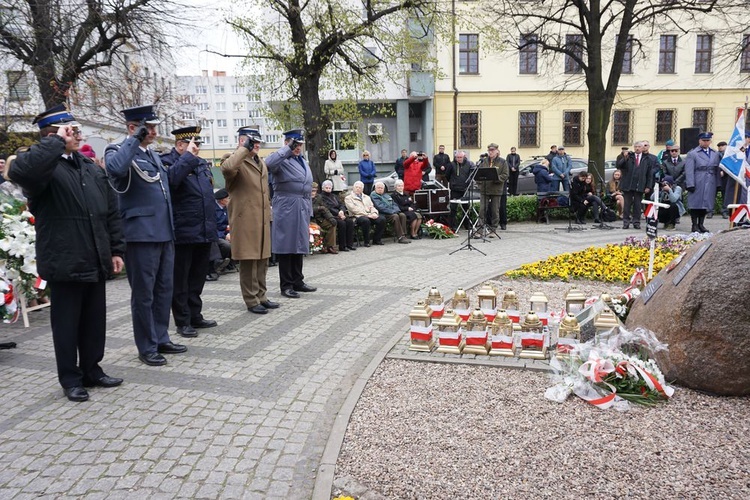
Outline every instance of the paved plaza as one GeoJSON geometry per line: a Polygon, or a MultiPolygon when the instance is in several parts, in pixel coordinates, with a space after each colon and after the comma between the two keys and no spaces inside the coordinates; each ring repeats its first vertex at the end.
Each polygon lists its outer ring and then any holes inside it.
{"type": "MultiPolygon", "coordinates": [[[[200,331],[200,337],[185,340],[174,334],[172,340],[190,346],[186,355],[168,355],[169,365],[151,368],[139,362],[132,334],[127,280],[118,279],[108,283],[108,340],[103,366],[107,374],[126,379],[120,388],[91,390],[90,402],[69,403],[57,383],[48,311],[31,312],[31,327],[25,330],[21,323],[0,326],[0,342],[17,341],[18,348],[0,352],[0,498],[53,498],[77,496],[88,498],[329,498],[335,462],[349,414],[370,373],[394,345],[406,335],[409,309],[435,285],[446,295],[460,286],[468,287],[525,263],[555,254],[621,240],[644,231],[613,229],[567,233],[562,222],[550,225],[510,224],[500,240],[474,244],[488,255],[464,250],[449,256],[465,239],[414,241],[410,246],[391,243],[337,255],[316,255],[305,259],[306,281],[319,289],[296,300],[279,297],[277,268],[269,268],[269,298],[280,301],[281,308],[261,317],[247,312],[240,295],[237,273],[206,284],[204,295],[204,316],[219,321],[219,327],[200,331]]],[[[706,222],[712,231],[727,227],[725,220],[715,218],[706,222]]]]}

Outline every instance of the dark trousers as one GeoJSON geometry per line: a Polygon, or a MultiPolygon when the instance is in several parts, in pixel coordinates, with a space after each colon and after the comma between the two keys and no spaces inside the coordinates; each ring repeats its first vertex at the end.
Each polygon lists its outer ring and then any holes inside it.
{"type": "Polygon", "coordinates": [[[371,238],[375,242],[380,242],[385,228],[385,218],[380,214],[377,219],[371,219],[365,216],[356,217],[357,225],[362,228],[364,243],[367,244],[370,242],[371,225],[375,225],[374,233],[371,238]]]}
{"type": "Polygon", "coordinates": [[[629,222],[640,223],[641,209],[641,204],[643,193],[635,191],[624,191],[623,194],[624,205],[623,214],[623,222],[625,223],[629,222]]]}
{"type": "Polygon", "coordinates": [[[230,242],[224,239],[220,239],[215,242],[210,244],[212,248],[209,260],[210,263],[217,260],[221,260],[225,258],[231,258],[231,246],[230,242]]]}
{"type": "Polygon", "coordinates": [[[507,224],[507,194],[501,194],[499,201],[499,223],[501,228],[505,228],[507,224]]]}
{"type": "Polygon", "coordinates": [[[676,220],[679,216],[679,209],[676,203],[669,203],[669,208],[660,208],[658,212],[658,221],[667,225],[674,225],[676,220]]]}
{"type": "Polygon", "coordinates": [[[82,386],[84,378],[93,381],[103,377],[104,373],[99,364],[103,358],[105,346],[106,314],[105,281],[88,283],[78,282],[50,282],[50,318],[59,382],[63,388],[82,386]]]}
{"type": "Polygon", "coordinates": [[[201,296],[209,269],[209,258],[211,243],[201,243],[197,244],[181,244],[175,245],[174,260],[174,275],[173,280],[174,284],[172,300],[172,309],[175,325],[179,327],[199,323],[203,318],[201,313],[202,309],[202,303],[201,296]]]}
{"type": "MultiPolygon", "coordinates": [[[[450,224],[453,229],[457,229],[457,225],[459,221],[457,217],[458,203],[450,203],[450,224]]],[[[450,190],[449,196],[450,200],[454,200],[463,198],[465,191],[459,190],[450,190]]],[[[464,210],[468,210],[470,205],[466,205],[464,210]]],[[[464,224],[466,225],[469,219],[464,224]]]]}
{"type": "Polygon", "coordinates": [[[518,170],[509,172],[508,185],[509,194],[512,196],[517,196],[518,186],[519,171],[518,170]]]}
{"type": "Polygon", "coordinates": [[[345,218],[344,220],[337,218],[337,230],[339,251],[347,247],[353,247],[354,243],[354,236],[355,224],[353,219],[349,218],[345,218]]]}
{"type": "Polygon", "coordinates": [[[304,282],[303,267],[303,254],[276,254],[278,263],[280,282],[280,288],[282,291],[301,286],[304,282]]]}
{"type": "Polygon", "coordinates": [[[363,190],[364,194],[365,194],[369,196],[371,194],[373,187],[373,182],[368,182],[370,183],[364,182],[363,181],[364,186],[363,190]]]}
{"type": "Polygon", "coordinates": [[[173,287],[174,245],[172,241],[155,243],[147,242],[137,242],[127,243],[125,261],[128,280],[131,288],[131,310],[135,343],[140,354],[157,352],[157,344],[170,342],[168,330],[173,287]]]}

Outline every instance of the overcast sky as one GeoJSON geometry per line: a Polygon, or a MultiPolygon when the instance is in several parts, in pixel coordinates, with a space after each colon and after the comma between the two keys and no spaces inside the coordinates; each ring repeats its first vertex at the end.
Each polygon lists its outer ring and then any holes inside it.
{"type": "Polygon", "coordinates": [[[200,9],[197,22],[192,31],[179,33],[183,46],[192,46],[188,51],[190,55],[187,58],[182,50],[176,48],[176,54],[179,62],[177,70],[177,75],[200,75],[202,70],[221,70],[226,71],[231,75],[238,75],[236,67],[240,59],[223,58],[206,52],[207,48],[216,52],[228,54],[237,54],[241,51],[238,36],[223,22],[232,7],[236,13],[240,5],[247,12],[258,8],[251,4],[240,4],[226,0],[183,0],[189,3],[195,5],[200,9]]]}

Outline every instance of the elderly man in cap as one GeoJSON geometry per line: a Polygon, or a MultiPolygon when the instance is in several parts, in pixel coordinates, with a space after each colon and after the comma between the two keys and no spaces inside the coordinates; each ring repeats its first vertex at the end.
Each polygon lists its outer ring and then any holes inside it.
{"type": "Polygon", "coordinates": [[[209,272],[205,281],[216,281],[223,272],[227,269],[232,271],[236,270],[231,258],[231,238],[229,221],[227,208],[229,201],[229,195],[226,189],[222,188],[213,193],[215,201],[214,207],[217,235],[217,241],[211,245],[211,252],[209,258],[209,272]]]}
{"type": "Polygon", "coordinates": [[[248,311],[257,314],[266,314],[268,310],[278,308],[279,304],[268,299],[266,295],[267,290],[266,279],[269,258],[271,254],[271,235],[270,231],[271,213],[269,194],[268,169],[258,154],[262,140],[258,130],[244,127],[238,130],[240,146],[222,163],[221,168],[231,200],[228,206],[229,224],[232,230],[231,242],[233,259],[239,261],[241,293],[248,311]]]}
{"type": "Polygon", "coordinates": [[[72,401],[85,401],[90,398],[84,386],[114,387],[121,384],[123,379],[107,376],[99,365],[103,358],[105,346],[106,318],[105,282],[110,273],[119,273],[123,265],[122,256],[125,250],[115,195],[108,183],[104,171],[92,161],[79,153],[81,134],[72,115],[61,104],[35,117],[42,138],[40,142],[19,155],[10,165],[9,178],[23,188],[28,197],[29,208],[36,218],[36,252],[38,273],[50,283],[51,305],[50,319],[59,381],[67,398],[72,401]]]}
{"type": "Polygon", "coordinates": [[[506,161],[500,156],[498,143],[489,143],[488,148],[488,153],[481,156],[476,168],[494,168],[497,172],[498,180],[487,180],[479,182],[480,190],[480,217],[485,228],[489,230],[488,237],[496,237],[496,231],[499,224],[502,230],[506,229],[507,219],[506,211],[507,197],[506,183],[509,175],[509,170],[506,161]],[[487,212],[489,209],[489,217],[487,212]]]}
{"type": "Polygon", "coordinates": [[[718,152],[710,147],[713,134],[705,131],[698,136],[699,146],[688,152],[685,162],[685,182],[688,193],[688,205],[692,223],[691,232],[698,232],[702,233],[709,232],[704,225],[706,214],[709,209],[713,209],[716,195],[716,187],[720,181],[719,170],[719,165],[721,158],[718,152]]]}
{"type": "Polygon", "coordinates": [[[151,366],[162,366],[168,362],[163,355],[187,352],[187,346],[172,343],[168,331],[173,286],[174,252],[174,231],[168,174],[159,157],[148,148],[157,136],[156,125],[159,121],[152,105],[123,109],[129,136],[122,142],[108,145],[105,151],[106,169],[119,196],[119,208],[123,223],[123,232],[127,246],[125,258],[127,275],[131,289],[131,309],[135,342],[142,362],[151,366]]]}
{"type": "Polygon", "coordinates": [[[305,283],[303,272],[303,256],[309,253],[309,224],[312,213],[311,195],[313,178],[310,168],[302,154],[304,139],[301,128],[284,132],[285,145],[266,159],[267,166],[272,175],[274,228],[273,237],[273,248],[278,260],[281,290],[282,294],[289,298],[300,298],[299,292],[313,292],[317,289],[305,283]]]}
{"type": "Polygon", "coordinates": [[[173,274],[174,286],[172,300],[172,311],[178,334],[184,337],[195,337],[199,334],[196,329],[213,327],[217,325],[216,321],[205,319],[202,315],[202,303],[201,296],[209,269],[209,258],[212,242],[216,241],[217,237],[213,190],[213,180],[209,164],[198,155],[200,144],[200,126],[190,126],[174,130],[170,133],[175,136],[175,146],[171,151],[160,156],[163,165],[168,168],[168,177],[171,194],[175,236],[174,270],[173,274]]]}

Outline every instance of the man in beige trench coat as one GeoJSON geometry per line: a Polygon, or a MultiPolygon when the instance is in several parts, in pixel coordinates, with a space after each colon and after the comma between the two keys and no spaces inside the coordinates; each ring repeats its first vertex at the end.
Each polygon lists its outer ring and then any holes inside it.
{"type": "Polygon", "coordinates": [[[243,127],[238,130],[238,149],[224,160],[221,166],[222,173],[226,181],[226,188],[230,196],[230,201],[227,209],[232,236],[232,258],[239,261],[240,283],[243,298],[249,311],[258,314],[266,314],[268,310],[278,308],[280,304],[270,301],[266,296],[266,277],[271,249],[270,224],[271,220],[271,212],[269,196],[268,171],[265,163],[258,155],[261,142],[260,133],[254,129],[243,127]]]}

